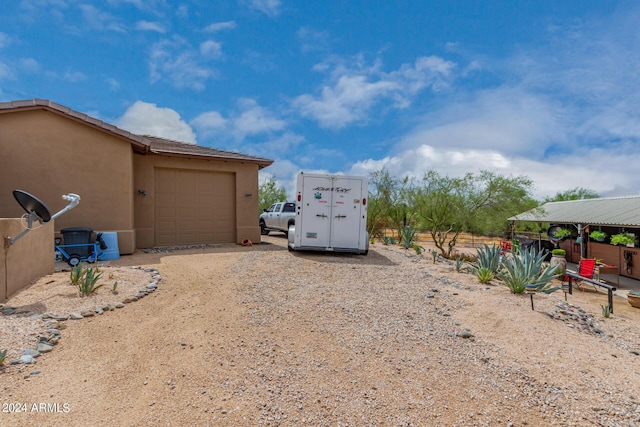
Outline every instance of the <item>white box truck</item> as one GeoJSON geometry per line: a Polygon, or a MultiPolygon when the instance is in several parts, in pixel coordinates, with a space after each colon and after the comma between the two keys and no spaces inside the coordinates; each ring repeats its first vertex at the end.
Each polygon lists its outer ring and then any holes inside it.
{"type": "Polygon", "coordinates": [[[297,192],[295,224],[290,226],[288,234],[288,244],[289,250],[305,250],[347,252],[368,254],[369,238],[366,230],[367,216],[368,182],[366,177],[322,174],[308,174],[301,172],[297,178],[297,192]]]}

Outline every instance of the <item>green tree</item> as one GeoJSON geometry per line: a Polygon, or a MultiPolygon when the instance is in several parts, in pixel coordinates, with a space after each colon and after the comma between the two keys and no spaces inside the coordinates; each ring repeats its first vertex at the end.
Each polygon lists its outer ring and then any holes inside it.
{"type": "Polygon", "coordinates": [[[599,198],[601,196],[594,191],[586,188],[580,187],[575,187],[575,188],[561,192],[556,193],[555,197],[548,197],[542,201],[543,203],[560,201],[565,201],[587,199],[599,198]]]}
{"type": "Polygon", "coordinates": [[[410,224],[413,220],[415,213],[409,203],[410,189],[410,181],[407,177],[401,180],[391,175],[387,169],[383,169],[370,173],[369,178],[369,184],[370,188],[367,212],[367,230],[371,236],[379,236],[382,228],[392,227],[396,230],[397,238],[400,238],[402,227],[410,224]]]}
{"type": "Polygon", "coordinates": [[[538,206],[538,202],[531,197],[532,181],[527,177],[522,176],[512,177],[504,177],[488,172],[480,172],[480,181],[485,183],[485,188],[488,198],[472,222],[468,231],[476,234],[485,235],[501,236],[508,232],[510,228],[508,218],[534,208],[538,206]]]}
{"type": "Polygon", "coordinates": [[[269,176],[263,183],[259,185],[258,191],[259,209],[259,213],[263,213],[263,210],[269,208],[274,203],[286,200],[286,191],[284,186],[278,185],[278,182],[274,176],[269,176]]]}
{"type": "Polygon", "coordinates": [[[522,211],[522,207],[536,202],[530,196],[531,181],[524,177],[508,178],[497,175],[492,172],[483,171],[478,174],[468,174],[460,178],[453,178],[441,175],[434,171],[427,171],[422,179],[422,182],[412,187],[412,206],[418,214],[421,221],[421,226],[429,230],[436,246],[444,257],[450,257],[461,231],[484,230],[488,227],[505,229],[508,223],[507,218],[522,211]],[[494,217],[491,221],[486,218],[494,217]]]}

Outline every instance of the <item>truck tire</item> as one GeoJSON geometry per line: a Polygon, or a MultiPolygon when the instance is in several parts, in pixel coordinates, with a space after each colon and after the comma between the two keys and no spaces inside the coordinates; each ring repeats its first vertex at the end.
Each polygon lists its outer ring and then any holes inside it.
{"type": "Polygon", "coordinates": [[[264,222],[262,222],[258,225],[260,225],[261,233],[261,235],[267,235],[269,234],[269,230],[267,230],[264,222]]]}

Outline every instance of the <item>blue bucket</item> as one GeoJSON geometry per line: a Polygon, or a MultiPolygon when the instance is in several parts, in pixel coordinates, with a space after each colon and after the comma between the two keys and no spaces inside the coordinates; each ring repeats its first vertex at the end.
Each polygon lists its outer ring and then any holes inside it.
{"type": "Polygon", "coordinates": [[[117,232],[102,232],[102,238],[107,247],[105,250],[98,249],[99,254],[98,261],[103,261],[116,260],[120,258],[120,255],[118,245],[117,232]]]}

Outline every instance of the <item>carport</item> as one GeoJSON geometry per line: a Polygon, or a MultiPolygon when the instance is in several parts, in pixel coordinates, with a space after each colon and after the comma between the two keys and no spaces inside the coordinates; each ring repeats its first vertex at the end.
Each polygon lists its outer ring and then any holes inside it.
{"type": "Polygon", "coordinates": [[[522,222],[547,223],[551,226],[562,226],[575,231],[575,235],[559,242],[559,246],[567,252],[567,260],[574,263],[578,263],[581,257],[597,258],[608,264],[617,266],[617,272],[620,276],[640,280],[640,253],[637,245],[630,247],[613,245],[609,243],[609,237],[614,234],[625,233],[636,235],[636,240],[640,234],[640,196],[588,199],[547,203],[539,207],[509,218],[513,223],[522,222]],[[604,231],[607,235],[607,239],[601,243],[592,239],[588,236],[593,230],[604,231]]]}

